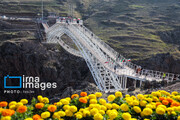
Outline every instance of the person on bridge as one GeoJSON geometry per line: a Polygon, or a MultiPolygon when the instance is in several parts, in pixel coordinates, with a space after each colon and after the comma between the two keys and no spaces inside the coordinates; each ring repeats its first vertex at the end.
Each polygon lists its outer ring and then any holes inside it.
{"type": "Polygon", "coordinates": [[[116,71],[117,66],[115,64],[114,69],[115,73],[116,71]]]}

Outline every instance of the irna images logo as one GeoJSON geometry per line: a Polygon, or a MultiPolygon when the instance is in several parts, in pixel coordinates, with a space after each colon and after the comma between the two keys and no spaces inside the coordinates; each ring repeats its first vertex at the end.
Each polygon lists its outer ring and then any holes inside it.
{"type": "Polygon", "coordinates": [[[6,75],[8,76],[4,76],[4,88],[9,89],[13,89],[26,88],[24,89],[29,88],[34,88],[44,90],[48,88],[48,89],[53,88],[57,88],[57,84],[56,82],[50,83],[52,82],[40,82],[40,78],[39,77],[25,76],[26,75],[20,76],[12,76],[6,75]]]}

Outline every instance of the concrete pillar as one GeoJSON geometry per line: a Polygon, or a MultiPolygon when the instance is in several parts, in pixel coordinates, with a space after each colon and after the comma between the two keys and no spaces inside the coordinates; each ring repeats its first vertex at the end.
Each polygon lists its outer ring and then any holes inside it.
{"type": "Polygon", "coordinates": [[[136,80],[137,82],[136,78],[134,82],[134,86],[136,89],[136,80]]]}

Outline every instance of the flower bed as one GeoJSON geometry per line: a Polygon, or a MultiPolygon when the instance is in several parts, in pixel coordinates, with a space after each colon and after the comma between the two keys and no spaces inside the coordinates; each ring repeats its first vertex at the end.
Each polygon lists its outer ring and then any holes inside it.
{"type": "Polygon", "coordinates": [[[123,97],[121,92],[116,92],[115,95],[110,95],[107,97],[107,101],[101,97],[103,93],[97,92],[94,94],[89,94],[88,96],[86,92],[81,92],[81,95],[75,94],[70,97],[62,99],[58,102],[53,104],[49,104],[49,99],[46,97],[38,96],[37,99],[33,98],[30,105],[30,102],[28,105],[28,100],[23,99],[19,102],[13,101],[9,103],[4,101],[0,102],[0,116],[1,120],[32,120],[146,120],[150,119],[155,120],[180,120],[180,93],[175,91],[171,93],[171,94],[163,90],[159,90],[150,94],[141,95],[143,94],[138,94],[137,97],[128,95],[128,94],[123,97]]]}

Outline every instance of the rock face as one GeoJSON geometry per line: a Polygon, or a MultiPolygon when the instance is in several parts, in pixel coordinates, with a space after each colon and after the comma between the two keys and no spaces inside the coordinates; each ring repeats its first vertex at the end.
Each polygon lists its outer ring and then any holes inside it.
{"type": "MultiPolygon", "coordinates": [[[[82,81],[92,82],[93,84],[93,79],[85,62],[82,58],[79,58],[71,55],[65,51],[59,46],[52,44],[51,45],[47,44],[44,45],[34,41],[28,41],[23,40],[16,42],[9,41],[3,42],[0,45],[0,77],[1,81],[0,88],[0,95],[1,100],[6,100],[8,101],[13,99],[14,100],[18,100],[22,98],[31,98],[38,95],[39,94],[41,94],[45,96],[52,96],[57,93],[61,94],[61,93],[67,86],[71,86],[73,89],[80,88],[82,81]],[[35,94],[4,94],[3,91],[4,87],[2,81],[3,83],[3,77],[7,75],[14,76],[23,76],[21,75],[37,77],[36,76],[40,77],[40,81],[47,82],[57,82],[57,86],[59,86],[55,89],[48,89],[44,91],[42,91],[39,89],[33,89],[35,90],[35,94]]],[[[85,88],[90,84],[89,83],[83,85],[84,89],[85,88]]]]}

